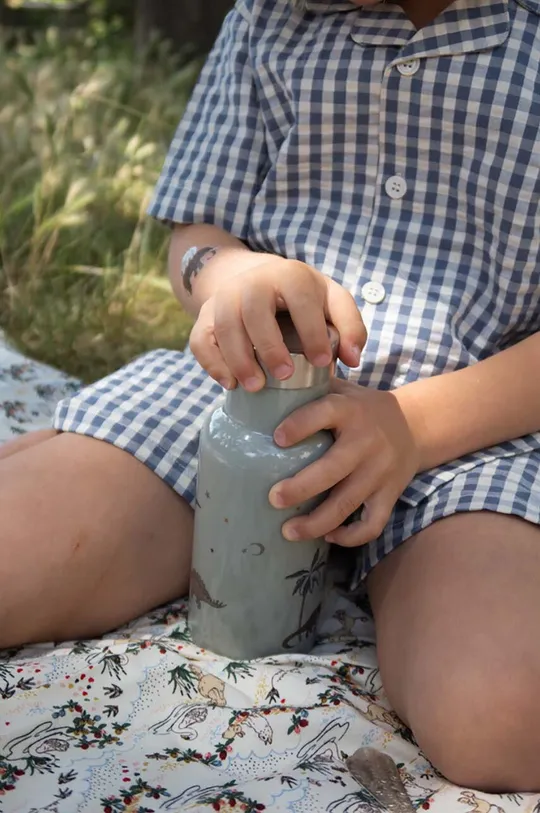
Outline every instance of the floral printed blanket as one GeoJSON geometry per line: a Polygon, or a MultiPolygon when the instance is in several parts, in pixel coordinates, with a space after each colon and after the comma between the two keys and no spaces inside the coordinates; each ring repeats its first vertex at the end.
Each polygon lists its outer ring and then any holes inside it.
{"type": "MultiPolygon", "coordinates": [[[[379,813],[383,810],[346,770],[345,758],[361,746],[373,746],[388,753],[396,763],[415,808],[440,813],[540,813],[540,795],[491,796],[451,786],[438,776],[416,747],[412,736],[391,711],[382,689],[376,659],[372,619],[364,602],[355,604],[337,592],[329,597],[316,649],[310,656],[284,656],[251,662],[231,662],[199,649],[190,641],[185,601],[168,605],[99,640],[44,645],[0,653],[0,813],[149,813],[181,811],[231,813],[265,811],[300,813],[379,813]]],[[[55,402],[78,383],[47,367],[27,360],[0,341],[0,442],[24,431],[49,425],[55,402]]]]}

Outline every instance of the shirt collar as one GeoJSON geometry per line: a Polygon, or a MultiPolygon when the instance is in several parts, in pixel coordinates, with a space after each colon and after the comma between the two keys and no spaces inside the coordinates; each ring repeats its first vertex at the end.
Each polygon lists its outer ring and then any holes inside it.
{"type": "MultiPolygon", "coordinates": [[[[508,38],[511,27],[508,0],[457,0],[431,24],[417,31],[399,5],[390,3],[377,5],[359,11],[352,35],[355,42],[365,46],[387,45],[400,47],[399,59],[453,55],[490,49],[502,43],[508,38]]],[[[522,3],[534,3],[540,6],[540,0],[521,0],[522,3]]]]}

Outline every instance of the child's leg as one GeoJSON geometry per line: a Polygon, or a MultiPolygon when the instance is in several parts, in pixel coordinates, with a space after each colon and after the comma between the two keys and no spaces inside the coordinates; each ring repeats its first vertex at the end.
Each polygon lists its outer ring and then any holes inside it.
{"type": "Polygon", "coordinates": [[[1,444],[0,447],[0,461],[12,455],[28,449],[53,437],[58,433],[53,429],[44,429],[26,433],[1,444]]]}
{"type": "Polygon", "coordinates": [[[455,515],[432,525],[385,558],[370,575],[368,585],[375,615],[381,673],[389,698],[399,715],[412,729],[424,753],[445,776],[459,785],[496,792],[540,791],[540,704],[538,699],[540,688],[540,529],[517,518],[484,512],[455,515]]]}
{"type": "Polygon", "coordinates": [[[134,457],[104,442],[73,434],[60,434],[0,460],[0,648],[31,641],[82,638],[103,633],[166,601],[185,594],[188,584],[192,537],[192,510],[174,491],[134,457]]]}

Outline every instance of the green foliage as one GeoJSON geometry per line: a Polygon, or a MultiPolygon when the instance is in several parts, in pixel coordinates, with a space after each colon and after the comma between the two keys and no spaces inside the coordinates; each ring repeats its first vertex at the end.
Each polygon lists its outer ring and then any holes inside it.
{"type": "Polygon", "coordinates": [[[165,274],[168,229],[153,222],[144,214],[169,143],[201,65],[195,61],[182,66],[164,45],[154,42],[148,54],[135,56],[119,30],[112,31],[103,20],[96,19],[86,31],[60,33],[52,29],[38,36],[30,43],[0,51],[0,324],[24,352],[87,380],[96,379],[147,349],[160,346],[183,348],[190,322],[172,296],[165,274]]]}

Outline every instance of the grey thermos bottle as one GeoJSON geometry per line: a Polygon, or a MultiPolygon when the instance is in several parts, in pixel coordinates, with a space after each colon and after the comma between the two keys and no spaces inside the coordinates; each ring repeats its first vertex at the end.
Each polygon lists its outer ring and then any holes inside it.
{"type": "MultiPolygon", "coordinates": [[[[269,492],[272,486],[302,469],[323,455],[334,441],[330,432],[321,432],[290,448],[280,448],[273,442],[273,433],[282,420],[299,407],[328,394],[333,367],[317,368],[311,365],[303,353],[298,335],[288,314],[278,314],[278,322],[295,367],[292,377],[283,382],[267,374],[264,390],[251,394],[239,387],[226,393],[224,401],[209,416],[201,433],[195,519],[193,560],[190,590],[190,626],[194,642],[199,646],[231,659],[244,660],[287,652],[307,652],[313,647],[324,588],[326,562],[329,546],[323,539],[297,542],[285,541],[281,530],[283,523],[293,516],[309,512],[322,500],[321,496],[290,509],[277,510],[269,502],[269,492]]],[[[334,352],[339,341],[336,329],[328,326],[334,352]]]]}

